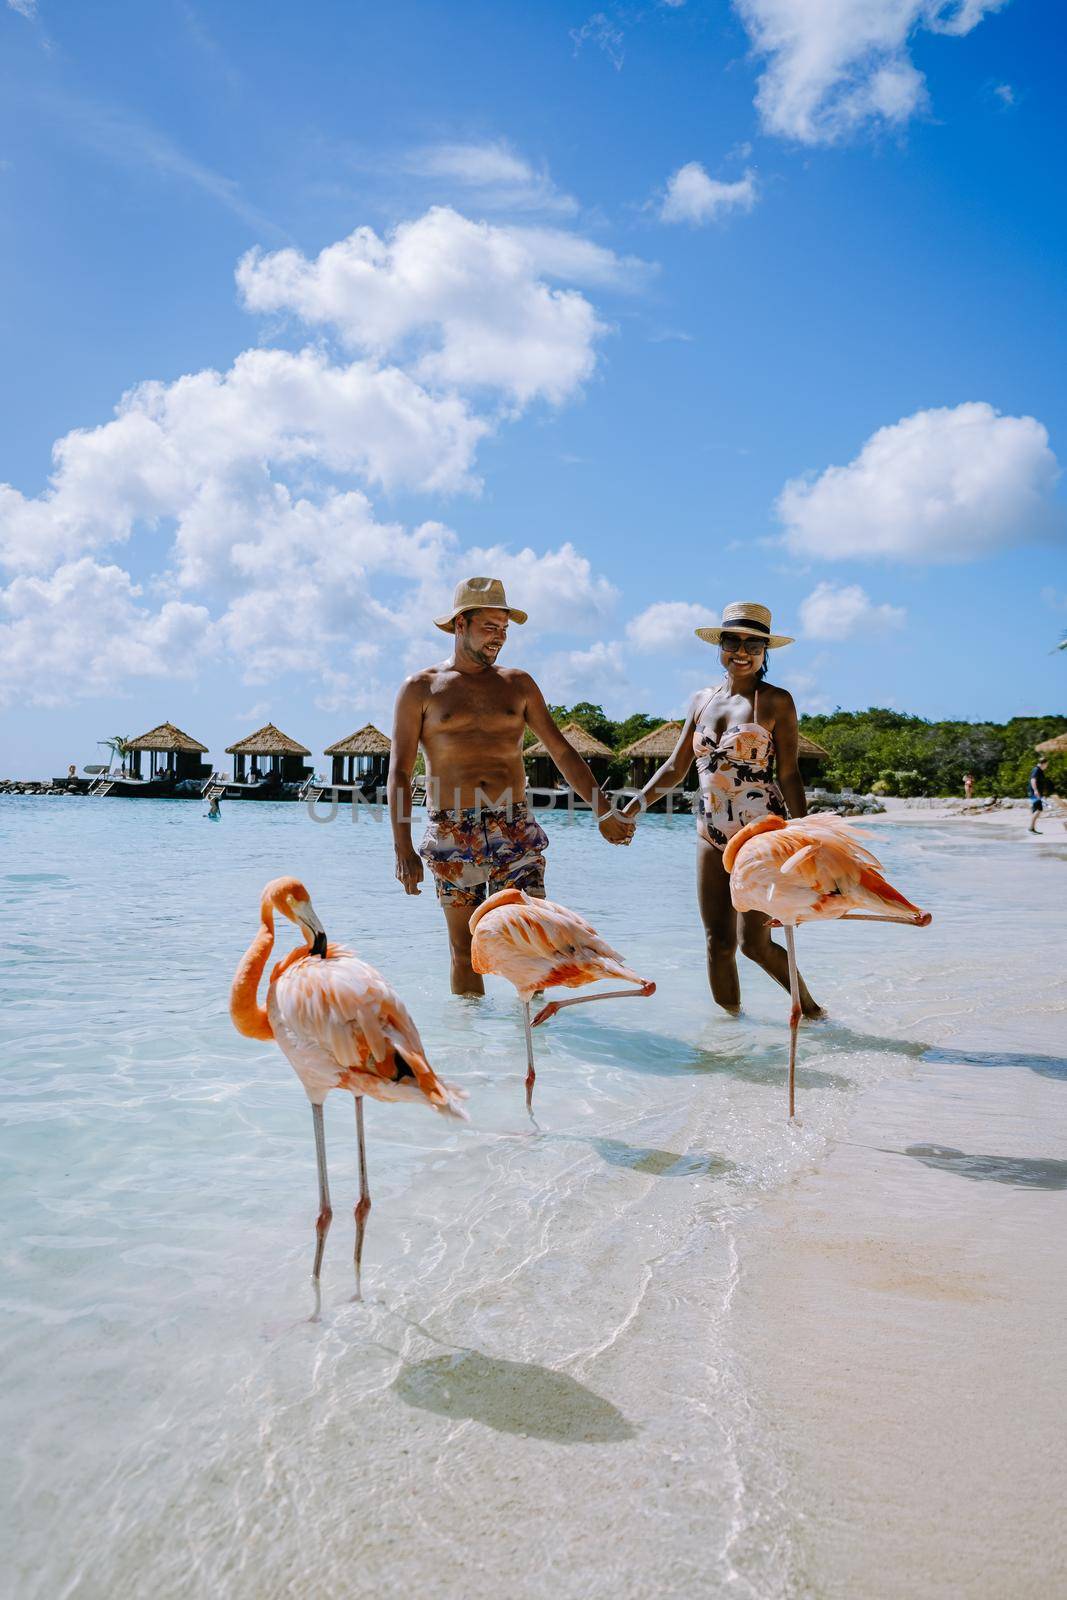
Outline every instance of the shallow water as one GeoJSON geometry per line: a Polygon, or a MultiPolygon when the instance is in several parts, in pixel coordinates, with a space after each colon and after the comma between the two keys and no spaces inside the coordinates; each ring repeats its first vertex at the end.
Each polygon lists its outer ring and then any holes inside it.
{"type": "MultiPolygon", "coordinates": [[[[585,914],[659,988],[655,997],[566,1012],[537,1033],[539,1137],[525,1123],[521,1013],[510,988],[496,980],[482,1003],[449,996],[443,924],[431,890],[407,901],[393,880],[388,828],[366,817],[315,825],[301,805],[231,804],[211,827],[196,803],[12,797],[0,804],[4,1170],[3,1407],[14,1513],[10,1556],[20,1597],[352,1594],[506,1587],[514,1595],[782,1593],[795,1510],[728,1342],[739,1221],[766,1195],[816,1160],[843,1126],[856,1093],[940,1051],[1064,1066],[1041,958],[1064,867],[1062,847],[930,828],[882,827],[871,841],[895,883],[936,915],[930,930],[874,926],[803,929],[797,941],[808,982],[835,1020],[802,1033],[798,1128],[784,1116],[785,997],[745,963],[745,1018],[715,1016],[706,991],[688,819],[647,818],[630,850],[611,850],[586,818],[549,817],[549,893],[585,914]],[[253,932],[262,883],[284,871],[304,878],[327,929],[385,971],[408,1002],[437,1071],[470,1090],[469,1128],[412,1107],[367,1105],[372,1199],[364,1264],[365,1304],[351,1304],[355,1141],[351,1098],[334,1094],[325,1107],[335,1218],[326,1249],[323,1321],[308,1323],[315,1188],[311,1118],[300,1086],[276,1047],[239,1038],[226,1014],[231,972],[253,932]],[[1002,1023],[1022,1003],[1031,1013],[1025,1039],[1002,1023]]],[[[960,1151],[907,1152],[951,1167],[960,1151]]]]}

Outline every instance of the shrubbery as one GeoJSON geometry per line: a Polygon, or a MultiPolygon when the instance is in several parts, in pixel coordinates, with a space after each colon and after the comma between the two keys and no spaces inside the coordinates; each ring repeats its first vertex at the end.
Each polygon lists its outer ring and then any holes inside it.
{"type": "MultiPolygon", "coordinates": [[[[883,707],[862,711],[800,717],[800,730],[829,751],[832,761],[823,768],[817,781],[826,789],[905,796],[962,796],[964,773],[974,774],[976,796],[1025,797],[1029,774],[1035,762],[1035,744],[1067,731],[1067,715],[1015,718],[1006,723],[933,722],[883,707]]],[[[640,712],[622,721],[611,720],[599,705],[581,701],[572,707],[549,707],[558,723],[574,720],[617,752],[666,719],[640,712]]],[[[1067,756],[1052,756],[1047,770],[1050,785],[1056,792],[1067,795],[1067,756]]],[[[609,783],[624,783],[626,763],[617,761],[610,768],[609,783]]]]}
{"type": "MultiPolygon", "coordinates": [[[[1015,718],[1007,723],[934,722],[883,708],[800,717],[800,730],[828,750],[832,759],[818,780],[824,787],[905,796],[958,796],[963,794],[963,775],[969,771],[975,777],[974,794],[1024,797],[1035,760],[1035,744],[1067,731],[1067,716],[1055,715],[1033,718],[1015,718]]],[[[1067,756],[1052,756],[1047,770],[1050,784],[1058,792],[1067,794],[1067,756]]]]}

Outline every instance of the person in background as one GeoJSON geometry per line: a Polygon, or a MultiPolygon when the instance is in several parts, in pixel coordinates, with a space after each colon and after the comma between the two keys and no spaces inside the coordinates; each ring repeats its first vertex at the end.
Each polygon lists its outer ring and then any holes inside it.
{"type": "Polygon", "coordinates": [[[975,779],[972,773],[968,772],[963,775],[963,786],[965,799],[969,800],[973,798],[974,785],[975,779]]]}
{"type": "Polygon", "coordinates": [[[1028,788],[1031,810],[1031,815],[1028,832],[1037,833],[1041,832],[1036,825],[1039,814],[1044,810],[1043,799],[1048,790],[1048,783],[1046,774],[1047,758],[1041,756],[1029,774],[1028,788]]]}
{"type": "Polygon", "coordinates": [[[217,793],[213,793],[210,797],[208,811],[206,814],[209,820],[221,820],[221,811],[220,798],[217,793]]]}

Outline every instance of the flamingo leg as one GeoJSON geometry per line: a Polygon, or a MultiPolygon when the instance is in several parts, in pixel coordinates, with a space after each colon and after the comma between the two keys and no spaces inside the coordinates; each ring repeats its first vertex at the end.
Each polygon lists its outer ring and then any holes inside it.
{"type": "Polygon", "coordinates": [[[535,1027],[548,1020],[564,1007],[612,998],[637,997],[648,997],[655,993],[656,986],[654,982],[649,981],[636,988],[602,992],[549,1003],[538,1012],[531,1025],[535,1027]]]}
{"type": "Polygon", "coordinates": [[[786,925],[784,929],[787,949],[789,971],[791,1006],[789,1023],[790,1035],[788,1074],[788,1114],[791,1121],[795,1115],[795,1072],[798,1028],[801,1015],[801,1004],[799,986],[799,976],[795,948],[795,929],[790,925],[786,925]]]}
{"type": "Polygon", "coordinates": [[[318,1320],[321,1313],[321,1296],[320,1275],[325,1244],[333,1214],[329,1195],[322,1103],[313,1103],[312,1107],[319,1190],[319,1211],[316,1221],[316,1245],[312,1277],[315,1296],[315,1309],[311,1320],[318,1320]]]}
{"type": "Polygon", "coordinates": [[[366,1219],[371,1209],[371,1203],[367,1175],[363,1111],[363,1097],[357,1094],[355,1101],[360,1184],[360,1194],[354,1210],[356,1229],[354,1256],[354,1265],[356,1285],[355,1300],[361,1300],[361,1265],[366,1219]]]}
{"type": "Polygon", "coordinates": [[[527,1056],[527,1074],[525,1082],[527,1111],[533,1122],[532,1097],[536,1075],[534,1061],[530,1011],[529,1001],[523,1001],[524,1026],[527,1056]]]}

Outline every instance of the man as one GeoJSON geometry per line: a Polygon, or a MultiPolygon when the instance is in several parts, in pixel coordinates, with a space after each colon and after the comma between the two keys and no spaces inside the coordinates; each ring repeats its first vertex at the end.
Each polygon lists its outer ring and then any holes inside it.
{"type": "Polygon", "coordinates": [[[1039,814],[1043,811],[1043,798],[1047,790],[1046,767],[1048,758],[1041,756],[1029,775],[1028,787],[1031,809],[1029,832],[1040,833],[1036,826],[1039,814]]]}
{"type": "Polygon", "coordinates": [[[486,895],[511,885],[544,898],[544,852],[549,839],[527,810],[522,749],[526,726],[539,736],[565,780],[592,806],[604,838],[613,844],[629,844],[634,825],[621,821],[587,765],[561,735],[533,678],[523,670],[496,666],[511,622],[524,625],[528,614],[508,605],[501,580],[476,576],[457,585],[452,610],[434,624],[455,639],[452,658],[416,673],[405,682],[397,697],[388,784],[389,805],[396,853],[396,876],[408,895],[417,895],[428,863],[446,919],[450,943],[452,992],[471,996],[485,993],[481,977],[472,969],[469,917],[486,895]],[[417,852],[411,838],[411,778],[420,742],[426,757],[428,828],[417,852]]]}

